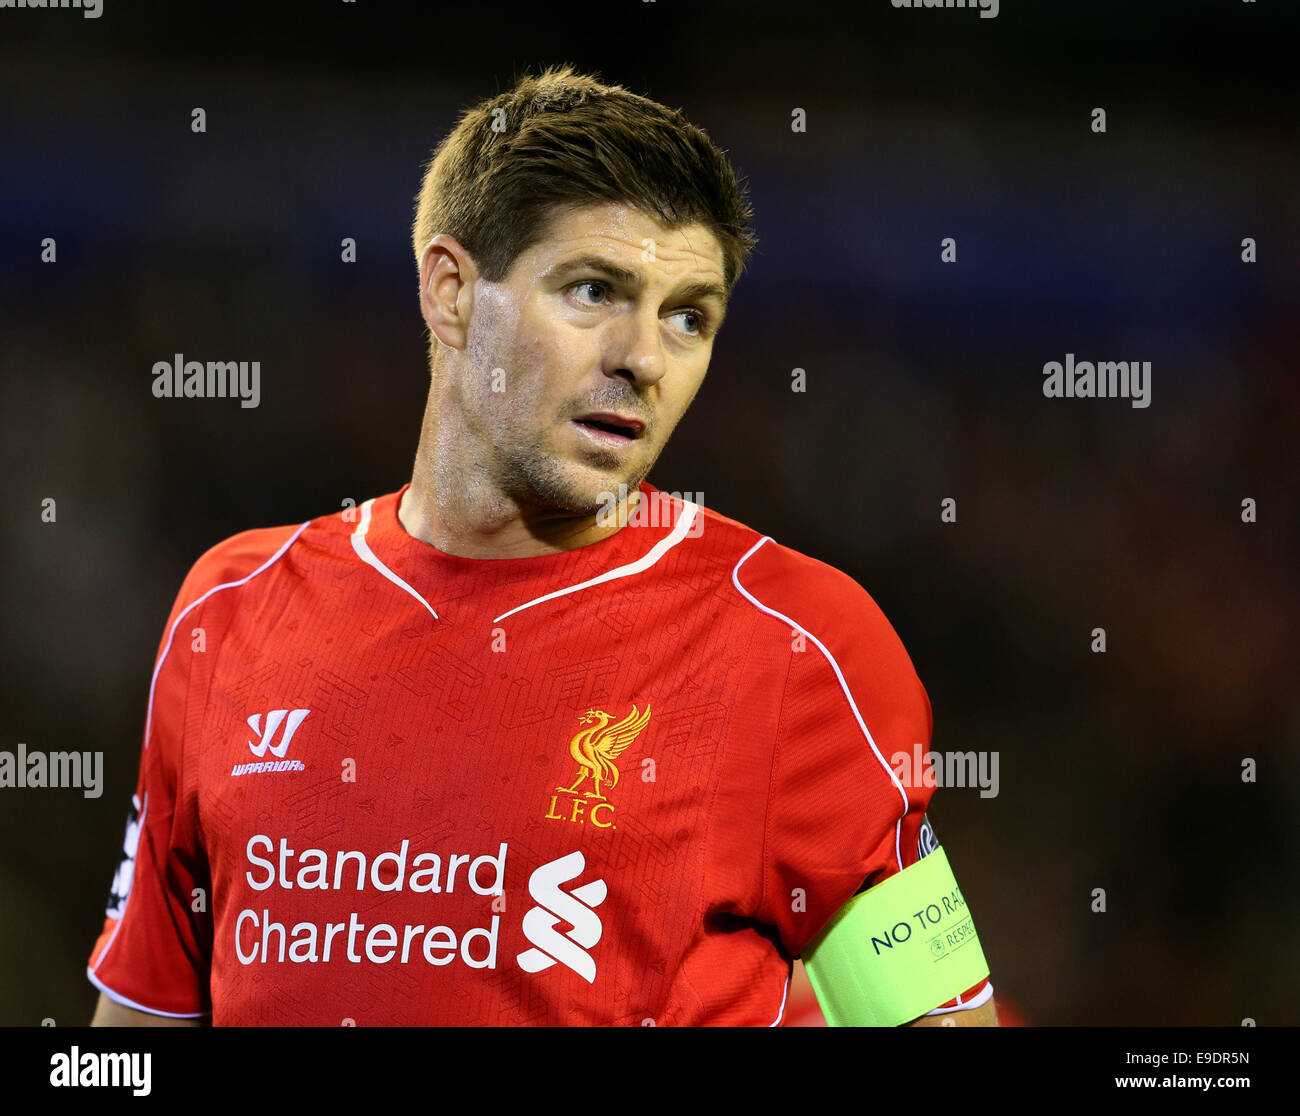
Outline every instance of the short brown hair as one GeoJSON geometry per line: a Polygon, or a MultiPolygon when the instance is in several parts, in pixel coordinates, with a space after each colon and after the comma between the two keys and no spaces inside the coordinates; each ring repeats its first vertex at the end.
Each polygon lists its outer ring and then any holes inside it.
{"type": "Polygon", "coordinates": [[[681,113],[615,85],[606,85],[566,64],[548,67],[539,76],[523,75],[511,89],[465,110],[456,126],[435,149],[424,174],[413,227],[413,246],[418,263],[431,238],[440,233],[450,233],[474,258],[486,280],[502,282],[518,256],[542,239],[555,210],[601,203],[628,204],[654,217],[671,230],[696,223],[709,227],[723,247],[725,285],[730,292],[757,240],[750,226],[752,211],[744,187],[721,150],[681,113]]]}

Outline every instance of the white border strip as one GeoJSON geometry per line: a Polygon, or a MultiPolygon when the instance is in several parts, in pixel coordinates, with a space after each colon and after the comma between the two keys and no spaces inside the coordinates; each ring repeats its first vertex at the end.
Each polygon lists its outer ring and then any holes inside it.
{"type": "Polygon", "coordinates": [[[362,560],[374,568],[386,578],[420,601],[434,618],[438,620],[438,615],[425,599],[413,588],[384,564],[374,555],[365,539],[371,519],[371,508],[376,498],[372,497],[361,505],[361,519],[351,538],[353,549],[362,560]]]}
{"type": "Polygon", "coordinates": [[[939,1015],[972,1009],[981,1006],[993,996],[993,987],[990,981],[983,990],[970,1000],[962,1002],[960,994],[956,998],[959,1002],[957,1006],[936,1008],[926,1013],[928,1015],[939,1015]]]}
{"type": "Polygon", "coordinates": [[[221,584],[210,589],[184,609],[173,624],[165,648],[157,663],[150,686],[144,744],[145,749],[149,748],[151,731],[154,691],[158,676],[172,644],[175,632],[181,621],[189,612],[217,591],[227,588],[243,585],[272,565],[284,554],[307,526],[310,520],[300,525],[291,537],[281,546],[279,550],[260,567],[245,577],[235,581],[221,584]]]}
{"type": "Polygon", "coordinates": [[[762,604],[740,584],[738,576],[740,568],[759,547],[772,540],[770,536],[764,536],[739,560],[733,569],[732,580],[738,591],[760,610],[781,620],[794,629],[802,633],[818,647],[831,665],[856,720],[879,762],[902,797],[904,809],[896,824],[895,849],[900,873],[903,869],[901,857],[901,823],[910,808],[909,800],[901,783],[881,754],[863,720],[838,664],[826,647],[811,633],[783,614],[762,604]]]}
{"type": "Polygon", "coordinates": [[[86,974],[92,983],[113,1001],[123,1006],[154,1015],[172,1018],[184,1019],[203,1018],[211,1014],[210,1012],[187,1013],[167,1012],[138,1003],[116,992],[103,983],[88,966],[86,974]]]}
{"type": "MultiPolygon", "coordinates": [[[[309,524],[310,520],[301,524],[289,539],[261,566],[243,578],[213,587],[183,609],[172,626],[164,649],[157,662],[150,684],[143,749],[147,751],[150,745],[154,698],[157,680],[171,647],[177,627],[187,614],[217,591],[227,588],[243,585],[275,563],[292,545],[309,524]]],[[[133,889],[128,892],[119,918],[109,940],[94,967],[96,971],[107,958],[127,915],[131,896],[135,893],[133,889]]],[[[138,833],[143,838],[148,809],[148,794],[146,789],[142,799],[138,833]]],[[[158,1014],[168,1014],[143,1007],[122,999],[123,1004],[158,1014]]],[[[89,966],[87,971],[93,983],[99,984],[89,966]]],[[[133,864],[133,883],[135,866],[133,864]]]]}
{"type": "Polygon", "coordinates": [[[635,575],[652,567],[671,549],[684,539],[698,511],[698,505],[693,502],[682,500],[684,507],[671,532],[652,547],[648,553],[636,561],[616,568],[583,582],[547,594],[515,607],[493,619],[494,624],[518,612],[544,602],[616,579],[635,575]]]}
{"type": "Polygon", "coordinates": [[[790,980],[793,969],[793,965],[788,973],[783,990],[781,1005],[776,1019],[767,1026],[771,1027],[775,1027],[779,1026],[782,1020],[786,1006],[787,999],[790,980]]]}

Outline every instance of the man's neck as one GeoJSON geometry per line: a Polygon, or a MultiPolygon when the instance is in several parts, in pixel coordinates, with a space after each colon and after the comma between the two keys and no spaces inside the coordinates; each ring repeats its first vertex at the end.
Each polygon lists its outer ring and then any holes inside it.
{"type": "Polygon", "coordinates": [[[631,490],[615,508],[588,515],[575,515],[553,512],[529,516],[512,501],[498,493],[460,489],[450,498],[440,497],[439,491],[420,479],[418,470],[398,507],[399,522],[409,535],[447,554],[478,559],[502,559],[544,556],[587,546],[614,535],[630,519],[641,497],[639,487],[631,490]]]}
{"type": "Polygon", "coordinates": [[[487,450],[459,417],[462,405],[451,380],[435,373],[426,402],[411,482],[400,503],[397,516],[405,532],[447,554],[478,559],[512,559],[554,554],[603,541],[627,524],[641,497],[639,485],[631,486],[617,506],[579,515],[522,504],[490,481],[492,464],[487,450]]]}

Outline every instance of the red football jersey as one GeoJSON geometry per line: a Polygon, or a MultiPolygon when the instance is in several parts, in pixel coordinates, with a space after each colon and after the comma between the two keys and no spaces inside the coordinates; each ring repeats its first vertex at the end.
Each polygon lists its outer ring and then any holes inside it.
{"type": "MultiPolygon", "coordinates": [[[[137,794],[104,928],[89,957],[89,979],[115,1001],[146,1011],[234,1025],[778,1025],[783,1019],[792,961],[851,896],[914,863],[931,789],[899,783],[890,756],[930,745],[930,703],[901,642],[871,597],[847,575],[699,505],[646,484],[631,522],[601,542],[553,555],[488,561],[448,555],[406,533],[397,516],[403,489],[300,525],[243,532],[208,550],[187,575],[162,635],[148,702],[137,794]]],[[[981,1002],[992,992],[986,980],[949,1008],[981,1002]]]]}

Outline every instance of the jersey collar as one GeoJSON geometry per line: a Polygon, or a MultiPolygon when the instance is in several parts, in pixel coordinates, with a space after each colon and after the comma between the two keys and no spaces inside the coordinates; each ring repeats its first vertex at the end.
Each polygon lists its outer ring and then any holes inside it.
{"type": "Polygon", "coordinates": [[[485,610],[494,623],[523,612],[625,578],[634,577],[652,568],[673,548],[699,531],[699,507],[642,482],[640,502],[626,525],[600,541],[573,549],[540,556],[494,559],[479,559],[448,554],[409,534],[399,521],[398,508],[409,483],[395,492],[368,500],[358,509],[350,540],[355,556],[415,600],[435,621],[469,613],[481,618],[485,610]]]}

